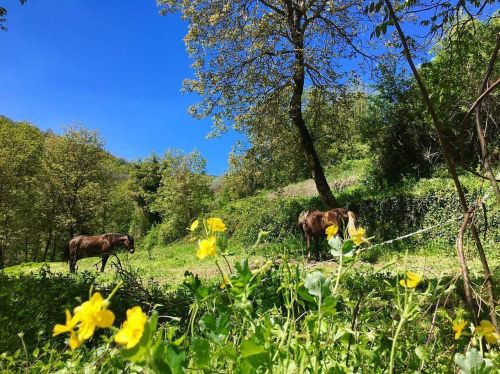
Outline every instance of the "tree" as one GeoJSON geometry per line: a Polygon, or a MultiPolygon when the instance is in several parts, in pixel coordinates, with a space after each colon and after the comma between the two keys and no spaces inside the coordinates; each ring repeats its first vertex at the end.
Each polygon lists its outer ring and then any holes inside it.
{"type": "Polygon", "coordinates": [[[174,150],[168,150],[165,154],[161,161],[161,182],[156,195],[152,208],[160,214],[162,218],[163,237],[164,241],[171,241],[179,238],[186,234],[186,229],[189,225],[191,221],[198,217],[198,215],[206,211],[213,196],[210,186],[210,177],[206,176],[205,168],[206,162],[197,150],[187,154],[174,150]]]}
{"type": "MultiPolygon", "coordinates": [[[[6,31],[7,30],[7,26],[6,28],[5,24],[7,20],[6,17],[7,13],[7,9],[3,7],[0,7],[0,30],[6,31]]],[[[19,0],[20,4],[23,5],[28,0],[19,0]]]]}
{"type": "Polygon", "coordinates": [[[104,207],[105,198],[110,185],[105,164],[106,155],[103,149],[103,143],[97,133],[81,128],[68,128],[61,137],[50,135],[46,138],[46,142],[44,162],[44,172],[46,176],[46,187],[45,196],[50,200],[49,207],[56,207],[54,219],[58,222],[59,227],[64,227],[69,238],[77,234],[89,234],[94,232],[100,225],[97,220],[104,207]]]}
{"type": "MultiPolygon", "coordinates": [[[[265,103],[251,108],[245,121],[245,126],[241,129],[246,135],[249,145],[245,148],[243,144],[238,144],[231,153],[229,161],[230,169],[224,181],[225,191],[231,197],[241,197],[252,194],[261,189],[273,189],[309,178],[308,168],[304,166],[305,160],[299,137],[288,117],[288,94],[285,89],[280,95],[276,95],[265,103]]],[[[366,116],[367,102],[365,95],[355,92],[345,92],[333,102],[320,90],[312,88],[304,94],[304,119],[313,139],[321,164],[325,167],[330,168],[347,159],[362,158],[366,156],[366,147],[362,145],[360,130],[363,116],[366,116]]]]}
{"type": "Polygon", "coordinates": [[[36,230],[40,222],[40,215],[32,208],[40,205],[39,193],[40,171],[43,149],[43,135],[38,129],[26,123],[16,123],[0,115],[0,267],[2,269],[8,257],[18,257],[23,253],[26,257],[29,243],[36,235],[36,230]]]}
{"type": "Polygon", "coordinates": [[[305,122],[303,114],[303,102],[306,83],[310,83],[327,94],[334,95],[341,87],[340,83],[345,76],[336,63],[341,58],[350,57],[357,49],[353,42],[357,32],[358,23],[352,16],[351,10],[357,2],[339,3],[328,0],[241,0],[237,1],[223,0],[162,0],[163,12],[181,10],[184,18],[190,22],[189,31],[185,39],[189,53],[193,56],[196,79],[185,81],[185,88],[202,96],[202,101],[190,109],[196,117],[213,116],[217,132],[226,129],[228,121],[233,121],[236,129],[243,127],[251,108],[264,104],[287,89],[288,95],[288,115],[298,134],[308,169],[315,181],[320,197],[327,206],[338,205],[330,189],[310,132],[305,122]]]}
{"type": "Polygon", "coordinates": [[[133,220],[133,233],[139,236],[144,234],[155,224],[160,223],[162,217],[152,207],[157,192],[160,186],[161,180],[161,166],[159,157],[154,154],[144,160],[133,163],[131,170],[130,188],[131,194],[136,206],[136,210],[133,220]]]}

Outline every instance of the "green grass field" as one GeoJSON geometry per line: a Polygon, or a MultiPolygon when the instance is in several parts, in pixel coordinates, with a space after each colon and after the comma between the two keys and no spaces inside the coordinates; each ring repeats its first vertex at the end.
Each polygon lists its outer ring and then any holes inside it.
{"type": "MultiPolygon", "coordinates": [[[[116,254],[121,262],[137,272],[143,281],[154,281],[168,289],[174,289],[184,280],[184,274],[187,270],[205,279],[219,275],[217,269],[212,261],[201,261],[196,256],[196,244],[185,241],[179,241],[169,245],[154,247],[149,254],[139,246],[133,256],[124,251],[116,254]]],[[[399,274],[408,269],[419,272],[430,278],[438,278],[443,275],[459,276],[460,268],[454,248],[450,247],[448,253],[441,250],[435,250],[431,247],[420,247],[409,244],[403,246],[396,251],[387,251],[387,246],[381,256],[375,261],[360,261],[355,265],[359,270],[384,269],[394,274],[399,274]]],[[[100,261],[99,257],[83,259],[78,262],[77,266],[78,272],[87,271],[96,273],[98,283],[106,283],[112,280],[116,271],[113,264],[117,261],[114,256],[109,259],[104,273],[99,273],[100,261]]],[[[68,273],[68,263],[60,262],[34,263],[29,262],[6,268],[4,274],[13,276],[22,274],[37,273],[43,265],[55,273],[68,273]]],[[[257,251],[257,255],[251,257],[255,267],[261,264],[264,259],[278,259],[284,257],[281,253],[285,253],[290,249],[283,246],[272,244],[272,251],[268,251],[268,245],[262,245],[257,251]]],[[[316,268],[333,273],[336,269],[337,265],[335,261],[307,262],[299,255],[291,256],[291,261],[302,263],[307,268],[316,268]]],[[[234,269],[234,263],[244,257],[246,250],[239,246],[230,246],[226,257],[230,266],[234,269]]],[[[486,248],[494,276],[499,273],[500,258],[492,246],[486,248]]],[[[480,262],[474,254],[470,252],[469,265],[472,275],[479,275],[482,270],[480,262]]],[[[300,253],[303,248],[295,248],[293,253],[300,253]]],[[[221,264],[227,268],[225,261],[221,260],[221,264]]],[[[370,254],[368,249],[366,255],[370,254]]]]}

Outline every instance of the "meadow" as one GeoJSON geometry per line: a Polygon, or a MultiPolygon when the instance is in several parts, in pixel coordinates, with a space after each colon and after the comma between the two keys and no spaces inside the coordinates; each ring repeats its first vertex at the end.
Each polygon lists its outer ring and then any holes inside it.
{"type": "MultiPolygon", "coordinates": [[[[117,12],[125,2],[109,5],[111,29],[121,32],[103,48],[104,24],[92,42],[87,22],[104,21],[96,12],[105,2],[77,2],[82,6],[36,8],[36,2],[20,0],[18,7],[31,8],[41,22],[35,30],[31,20],[20,30],[31,39],[13,38],[6,70],[12,73],[0,96],[19,100],[11,106],[29,110],[42,127],[20,120],[20,112],[0,116],[0,373],[281,373],[286,374],[429,373],[500,374],[500,167],[500,63],[500,14],[495,0],[392,1],[268,0],[159,0],[153,5],[169,24],[168,37],[182,29],[188,59],[179,60],[173,42],[151,28],[147,13],[127,11],[125,23],[117,12]],[[221,157],[223,143],[194,144],[199,130],[162,127],[186,123],[177,110],[187,111],[193,118],[213,122],[208,138],[230,133],[235,144],[221,157]],[[79,27],[86,32],[61,51],[43,44],[47,28],[69,38],[79,27]],[[18,78],[33,80],[40,89],[39,103],[29,95],[18,95],[18,78]],[[61,132],[49,130],[59,118],[93,118],[89,126],[69,125],[61,132]],[[320,239],[321,258],[309,261],[305,257],[310,234],[320,239]],[[162,92],[183,79],[187,100],[162,92]],[[74,43],[90,62],[81,70],[68,46],[74,43]],[[38,51],[19,71],[19,46],[38,51]],[[59,8],[72,25],[50,21],[59,8]],[[141,36],[132,29],[139,17],[146,17],[141,36]],[[99,272],[100,256],[112,255],[104,272],[99,272]],[[79,261],[71,274],[79,253],[99,255],[79,261]],[[44,70],[56,71],[57,81],[51,81],[44,70]],[[67,58],[58,66],[52,62],[55,55],[67,58]],[[156,57],[152,51],[164,47],[164,55],[156,57]],[[72,101],[86,97],[91,106],[72,101]],[[211,156],[209,161],[196,149],[195,145],[211,156]],[[190,72],[179,70],[189,60],[190,72]]],[[[0,6],[0,32],[5,32],[10,13],[0,6]]]]}
{"type": "MultiPolygon", "coordinates": [[[[185,370],[251,372],[267,371],[278,372],[452,372],[473,363],[487,372],[493,372],[498,364],[498,352],[472,330],[471,318],[463,306],[461,272],[453,243],[453,235],[458,230],[459,220],[388,244],[367,232],[370,242],[360,244],[361,253],[352,256],[353,240],[343,237],[339,255],[339,244],[322,242],[325,261],[307,262],[304,257],[305,244],[294,228],[283,234],[282,221],[269,222],[264,218],[268,213],[251,198],[247,206],[244,200],[237,203],[240,214],[236,216],[227,215],[232,209],[216,213],[227,216],[228,229],[216,234],[219,238],[216,257],[197,257],[199,242],[207,233],[188,233],[186,238],[168,245],[155,242],[155,234],[140,240],[133,255],[123,251],[110,259],[104,273],[98,272],[99,258],[90,258],[79,261],[77,275],[70,274],[66,262],[24,263],[6,268],[2,274],[0,301],[2,321],[0,368],[5,371],[26,369],[43,372],[74,370],[78,371],[181,372],[185,370]],[[121,284],[108,307],[116,316],[115,327],[125,320],[126,310],[139,305],[148,317],[140,342],[132,349],[121,349],[112,341],[117,327],[97,329],[94,336],[73,351],[67,346],[63,337],[51,337],[54,326],[64,322],[64,309],[70,310],[89,299],[91,292],[99,291],[106,298],[117,284],[121,284]],[[246,232],[259,225],[268,231],[258,244],[245,244],[246,232]],[[402,287],[400,283],[413,273],[422,278],[414,288],[402,287]],[[484,349],[489,352],[477,363],[479,351],[484,349]],[[456,340],[456,324],[465,322],[456,340]],[[239,227],[250,216],[254,221],[239,227]],[[465,348],[469,356],[459,356],[465,348]]],[[[486,233],[485,248],[496,283],[500,282],[500,257],[497,250],[498,226],[493,219],[486,233]]],[[[436,187],[444,182],[436,179],[406,190],[406,196],[436,197],[436,187]]],[[[467,257],[473,283],[477,286],[482,274],[481,264],[468,243],[467,257]]],[[[291,195],[273,199],[275,208],[283,211],[283,199],[293,206],[304,198],[291,195]]],[[[347,196],[362,195],[372,204],[374,197],[359,191],[361,187],[351,186],[342,189],[347,196]]],[[[425,212],[426,217],[414,222],[431,224],[433,213],[425,212]]],[[[374,230],[389,239],[390,228],[374,230]]],[[[359,220],[367,227],[374,227],[362,215],[359,220]]],[[[377,197],[376,201],[383,206],[385,198],[377,197]]],[[[260,198],[269,199],[267,191],[260,198]]]]}

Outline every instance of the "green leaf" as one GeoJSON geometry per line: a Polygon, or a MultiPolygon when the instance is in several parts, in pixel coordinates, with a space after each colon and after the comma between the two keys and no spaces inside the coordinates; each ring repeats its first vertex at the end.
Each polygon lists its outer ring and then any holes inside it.
{"type": "Polygon", "coordinates": [[[429,351],[426,346],[420,345],[415,348],[415,353],[420,360],[424,362],[426,362],[428,361],[430,356],[429,351]]]}
{"type": "Polygon", "coordinates": [[[209,365],[211,352],[210,347],[208,340],[198,337],[194,337],[191,341],[190,349],[194,356],[194,361],[197,367],[201,368],[205,368],[209,365]]]}
{"type": "Polygon", "coordinates": [[[265,348],[263,344],[254,336],[253,337],[243,340],[240,346],[240,355],[244,358],[259,354],[265,352],[265,348]]]}
{"type": "Polygon", "coordinates": [[[486,374],[493,373],[493,365],[491,361],[483,358],[479,352],[474,348],[464,354],[456,353],[454,360],[457,365],[460,369],[460,374],[486,374]]]}
{"type": "Polygon", "coordinates": [[[332,250],[339,251],[342,247],[342,239],[337,235],[329,239],[328,243],[332,249],[332,250]]]}
{"type": "Polygon", "coordinates": [[[164,359],[170,370],[170,373],[175,374],[180,374],[184,373],[184,371],[186,364],[186,356],[185,352],[175,348],[174,346],[168,346],[164,355],[164,359]]]}
{"type": "Polygon", "coordinates": [[[304,285],[310,294],[314,296],[323,298],[330,295],[331,291],[330,292],[330,287],[331,281],[327,278],[319,271],[315,271],[315,272],[307,274],[305,280],[304,285]]]}

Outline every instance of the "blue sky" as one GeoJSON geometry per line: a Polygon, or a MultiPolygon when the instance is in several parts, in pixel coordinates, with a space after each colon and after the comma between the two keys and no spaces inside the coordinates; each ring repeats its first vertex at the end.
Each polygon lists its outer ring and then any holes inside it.
{"type": "Polygon", "coordinates": [[[145,157],[153,151],[162,154],[166,148],[179,148],[187,152],[197,148],[208,161],[207,167],[210,174],[221,175],[227,168],[227,156],[238,135],[230,133],[220,138],[206,140],[206,136],[211,128],[211,120],[194,120],[187,112],[187,108],[198,99],[193,95],[181,94],[182,79],[193,75],[183,42],[187,26],[178,15],[160,16],[154,0],[66,0],[62,1],[30,0],[22,7],[17,0],[6,0],[1,4],[8,9],[7,22],[8,32],[0,32],[0,113],[14,120],[26,120],[45,130],[50,129],[59,134],[65,125],[80,124],[91,129],[98,129],[105,140],[107,149],[116,156],[131,160],[145,157]]]}

